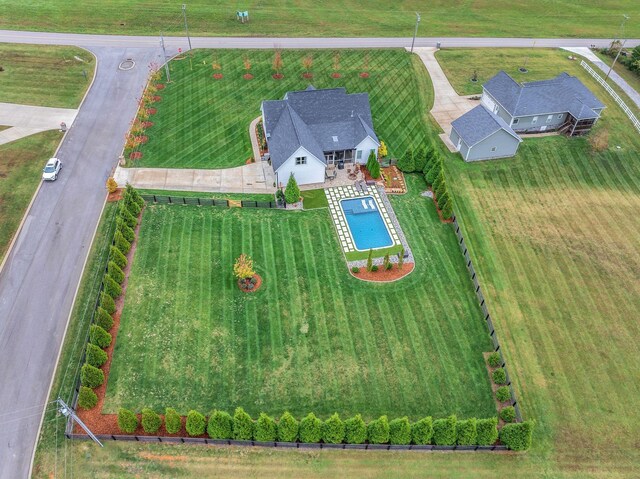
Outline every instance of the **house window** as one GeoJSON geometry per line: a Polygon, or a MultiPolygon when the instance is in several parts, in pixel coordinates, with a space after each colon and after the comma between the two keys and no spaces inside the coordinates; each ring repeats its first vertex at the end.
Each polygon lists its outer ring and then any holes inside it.
{"type": "Polygon", "coordinates": [[[361,160],[362,158],[362,150],[357,150],[356,153],[356,158],[357,160],[361,160]]]}
{"type": "Polygon", "coordinates": [[[548,123],[550,123],[552,121],[553,117],[553,115],[548,115],[546,121],[548,123]]]}
{"type": "Polygon", "coordinates": [[[495,146],[491,148],[491,151],[494,152],[496,151],[496,147],[495,146]]]}
{"type": "Polygon", "coordinates": [[[532,120],[532,124],[536,124],[538,119],[538,116],[534,116],[532,120]]]}
{"type": "Polygon", "coordinates": [[[304,157],[296,157],[295,160],[295,164],[298,165],[303,165],[307,164],[307,157],[303,156],[304,157]]]}
{"type": "Polygon", "coordinates": [[[563,117],[563,114],[558,114],[557,118],[560,119],[563,117]]]}
{"type": "Polygon", "coordinates": [[[519,122],[519,118],[514,118],[512,124],[518,124],[519,122]]]}

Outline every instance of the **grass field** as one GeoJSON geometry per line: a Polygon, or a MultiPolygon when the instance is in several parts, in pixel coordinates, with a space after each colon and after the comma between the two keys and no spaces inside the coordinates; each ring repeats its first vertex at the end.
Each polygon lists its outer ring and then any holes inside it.
{"type": "MultiPolygon", "coordinates": [[[[187,3],[189,30],[192,35],[217,36],[287,36],[384,37],[391,36],[410,37],[413,33],[416,10],[422,14],[419,36],[613,37],[618,35],[623,13],[637,19],[638,5],[632,0],[602,0],[598,2],[561,0],[536,2],[521,0],[432,1],[408,0],[397,2],[389,0],[372,0],[366,3],[355,0],[320,2],[301,0],[294,2],[279,0],[265,2],[250,0],[237,5],[224,0],[193,0],[187,3]],[[238,9],[249,10],[250,22],[242,24],[236,20],[235,13],[238,9]]],[[[0,28],[11,29],[87,32],[114,34],[143,34],[158,35],[158,31],[179,36],[185,32],[180,3],[161,0],[151,2],[143,0],[84,0],[80,2],[25,0],[0,0],[0,28]]],[[[633,38],[640,38],[640,28],[633,20],[626,24],[625,33],[633,38]]]]}
{"type": "Polygon", "coordinates": [[[0,262],[4,256],[10,242],[41,179],[41,171],[48,158],[53,155],[61,138],[61,134],[57,131],[48,131],[31,136],[0,146],[0,262]]]}
{"type": "Polygon", "coordinates": [[[95,57],[85,50],[74,47],[20,45],[0,43],[0,65],[5,69],[0,74],[0,102],[16,103],[40,106],[68,108],[77,108],[93,76],[95,57]],[[84,61],[79,61],[73,57],[79,57],[84,61]],[[82,71],[86,71],[86,80],[82,71]]]}
{"type": "Polygon", "coordinates": [[[249,123],[260,114],[261,102],[266,99],[281,99],[287,91],[304,89],[311,83],[318,88],[345,87],[349,93],[368,92],[376,133],[388,143],[390,154],[401,154],[411,144],[416,144],[426,137],[420,119],[419,104],[416,100],[416,71],[425,70],[422,64],[403,50],[343,50],[340,54],[340,79],[331,78],[333,57],[332,51],[309,51],[289,50],[282,52],[284,80],[274,80],[272,66],[274,51],[197,50],[191,65],[188,59],[171,61],[171,83],[159,93],[163,100],[156,104],[158,113],[152,117],[154,126],[148,130],[149,141],[140,148],[144,155],[142,159],[130,162],[130,166],[196,168],[220,168],[243,165],[247,159],[253,155],[248,132],[249,123]],[[302,79],[302,59],[309,54],[313,55],[313,80],[302,79]],[[242,79],[244,54],[251,60],[253,80],[242,79]],[[220,65],[224,79],[213,80],[211,63],[215,61],[220,65]],[[364,79],[358,76],[368,55],[370,78],[364,79]]]}
{"type": "Polygon", "coordinates": [[[451,228],[438,222],[432,203],[417,194],[425,186],[417,177],[410,182],[411,194],[392,200],[419,263],[409,278],[395,284],[379,285],[358,281],[348,273],[327,210],[302,212],[162,206],[148,208],[144,216],[107,389],[106,411],[114,411],[121,406],[137,409],[147,406],[159,409],[171,405],[186,413],[191,407],[207,411],[214,407],[231,410],[240,404],[254,415],[263,410],[274,415],[286,410],[298,415],[311,411],[324,416],[336,411],[344,415],[360,412],[368,418],[385,413],[417,417],[424,415],[492,416],[495,412],[481,353],[489,349],[488,336],[451,228]],[[251,255],[264,282],[260,291],[249,296],[239,291],[232,276],[233,260],[243,252],[251,255]]]}
{"type": "MultiPolygon", "coordinates": [[[[637,91],[640,91],[640,74],[631,71],[625,66],[618,62],[614,66],[613,70],[621,76],[633,88],[637,91]]],[[[614,59],[597,51],[593,53],[595,53],[607,66],[611,66],[614,59]]],[[[634,104],[629,106],[637,109],[634,104]]],[[[604,73],[603,77],[607,75],[604,73]]]]}

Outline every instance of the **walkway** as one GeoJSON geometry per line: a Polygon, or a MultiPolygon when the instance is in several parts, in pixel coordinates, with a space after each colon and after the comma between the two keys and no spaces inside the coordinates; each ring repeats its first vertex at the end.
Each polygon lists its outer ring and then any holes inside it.
{"type": "Polygon", "coordinates": [[[256,133],[256,127],[258,123],[261,119],[261,115],[253,120],[250,124],[249,129],[249,134],[251,142],[253,154],[253,157],[256,162],[261,161],[260,150],[258,140],[256,133]]]}
{"type": "MultiPolygon", "coordinates": [[[[615,70],[611,70],[609,77],[616,85],[622,89],[635,104],[638,109],[640,109],[640,94],[619,75],[615,70]]],[[[610,66],[605,64],[603,61],[588,48],[584,47],[565,47],[564,49],[582,56],[589,60],[597,67],[606,74],[610,71],[610,66]]]]}
{"type": "Polygon", "coordinates": [[[258,161],[253,163],[239,167],[222,169],[178,169],[156,168],[117,168],[114,177],[117,183],[122,186],[128,183],[137,188],[146,189],[157,189],[179,191],[219,192],[232,193],[262,193],[271,194],[275,192],[273,171],[267,161],[258,161]]]}
{"type": "Polygon", "coordinates": [[[67,127],[71,127],[78,113],[78,109],[72,109],[56,108],[33,106],[9,103],[0,103],[0,125],[13,127],[0,132],[0,145],[8,143],[43,131],[59,129],[61,122],[66,123],[67,127]]]}

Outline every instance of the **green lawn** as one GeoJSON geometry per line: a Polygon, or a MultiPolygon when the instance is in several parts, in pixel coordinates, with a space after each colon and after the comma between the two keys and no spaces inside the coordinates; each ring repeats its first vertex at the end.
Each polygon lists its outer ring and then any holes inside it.
{"type": "MultiPolygon", "coordinates": [[[[629,85],[637,91],[640,92],[640,74],[637,73],[630,70],[625,66],[618,62],[614,66],[613,70],[621,76],[629,85]]],[[[595,53],[607,66],[611,66],[614,59],[597,51],[593,53],[595,53]]],[[[637,112],[637,107],[633,104],[629,104],[629,107],[635,109],[637,112]]],[[[601,75],[606,77],[606,72],[601,75]]],[[[612,81],[608,81],[609,84],[613,83],[612,81]]]]}
{"type": "Polygon", "coordinates": [[[406,148],[423,141],[426,135],[421,120],[422,113],[416,92],[418,88],[417,77],[427,82],[426,88],[431,89],[424,67],[418,59],[399,49],[382,50],[341,50],[340,55],[340,79],[331,78],[333,53],[325,50],[307,51],[287,50],[282,53],[284,80],[274,80],[272,67],[273,51],[203,50],[197,50],[192,63],[187,59],[171,61],[172,83],[158,93],[163,99],[156,104],[158,112],[150,118],[156,124],[147,131],[150,140],[140,148],[144,156],[141,160],[129,161],[129,166],[188,168],[222,168],[243,165],[252,154],[248,130],[249,123],[259,115],[261,102],[266,99],[281,99],[287,91],[305,89],[311,82],[316,88],[345,87],[349,93],[368,92],[376,132],[388,145],[390,154],[402,154],[406,148]],[[313,79],[307,80],[300,76],[304,72],[301,62],[306,54],[313,54],[313,79]],[[253,80],[244,80],[243,57],[246,53],[252,64],[253,80]],[[224,79],[213,80],[211,63],[215,61],[221,66],[224,79]],[[370,77],[365,79],[359,77],[368,56],[370,77]]]}
{"type": "MultiPolygon", "coordinates": [[[[584,0],[560,0],[536,2],[525,0],[478,0],[471,2],[459,0],[406,1],[372,0],[366,3],[356,0],[318,2],[310,0],[287,1],[277,0],[266,2],[251,0],[235,4],[224,0],[192,0],[186,4],[191,35],[220,36],[279,36],[384,37],[391,36],[410,37],[413,33],[416,10],[422,14],[419,36],[594,37],[612,37],[618,35],[623,14],[630,14],[632,19],[626,24],[625,33],[634,39],[640,37],[640,29],[634,19],[638,10],[635,0],[602,0],[595,2],[584,0]],[[242,24],[235,19],[237,9],[249,10],[250,22],[242,24]]],[[[166,34],[183,35],[184,27],[180,3],[161,0],[151,2],[144,0],[85,0],[81,2],[26,0],[0,0],[0,28],[104,33],[109,34],[147,34],[157,36],[161,30],[166,34]]]]}
{"type": "Polygon", "coordinates": [[[328,201],[324,189],[318,189],[314,190],[301,191],[301,195],[303,199],[303,205],[304,209],[309,209],[324,208],[328,207],[328,201]]]}
{"type": "Polygon", "coordinates": [[[279,415],[286,409],[299,416],[312,410],[323,417],[335,411],[345,415],[361,412],[367,419],[381,414],[419,416],[426,415],[490,416],[496,414],[481,353],[491,348],[485,326],[451,228],[439,222],[432,203],[418,195],[424,184],[417,176],[410,181],[411,193],[392,201],[418,261],[415,271],[403,281],[385,285],[366,283],[349,276],[327,209],[298,212],[264,210],[153,206],[145,210],[108,385],[105,412],[112,412],[121,406],[132,408],[172,406],[185,413],[192,407],[206,412],[215,407],[230,410],[241,404],[254,416],[261,411],[279,415]],[[243,252],[251,255],[264,282],[259,293],[248,295],[239,291],[232,276],[233,260],[243,252]]]}
{"type": "Polygon", "coordinates": [[[0,146],[0,262],[6,252],[10,242],[41,179],[41,171],[48,158],[52,156],[56,149],[61,138],[61,134],[57,131],[49,131],[34,135],[0,146]]]}
{"type": "MultiPolygon", "coordinates": [[[[77,108],[93,76],[95,59],[88,51],[74,47],[8,44],[0,44],[0,65],[5,69],[0,74],[0,102],[16,103],[40,106],[68,108],[77,108]],[[86,71],[86,78],[82,72],[86,71]]],[[[0,13],[0,19],[4,14],[0,13]]]]}

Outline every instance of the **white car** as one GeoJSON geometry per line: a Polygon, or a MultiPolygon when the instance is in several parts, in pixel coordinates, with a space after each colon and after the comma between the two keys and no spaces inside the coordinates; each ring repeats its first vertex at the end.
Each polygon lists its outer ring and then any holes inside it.
{"type": "Polygon", "coordinates": [[[55,181],[62,167],[62,164],[60,160],[56,158],[50,158],[47,163],[43,170],[43,174],[42,176],[43,180],[48,181],[55,181]]]}

